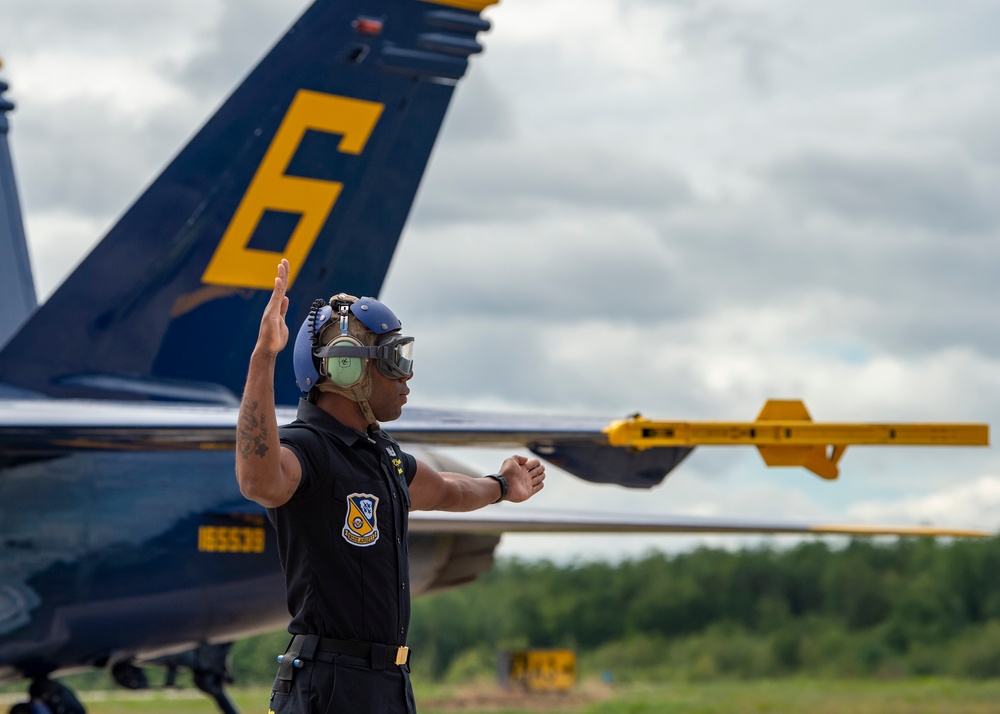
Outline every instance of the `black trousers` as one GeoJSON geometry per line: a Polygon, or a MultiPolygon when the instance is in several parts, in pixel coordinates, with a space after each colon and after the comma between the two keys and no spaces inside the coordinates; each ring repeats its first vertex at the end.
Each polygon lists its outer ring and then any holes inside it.
{"type": "Polygon", "coordinates": [[[300,658],[301,666],[291,669],[291,681],[281,679],[280,671],[270,698],[269,714],[416,714],[416,708],[407,668],[389,664],[383,669],[372,668],[370,660],[348,655],[318,652],[308,660],[300,658]]]}

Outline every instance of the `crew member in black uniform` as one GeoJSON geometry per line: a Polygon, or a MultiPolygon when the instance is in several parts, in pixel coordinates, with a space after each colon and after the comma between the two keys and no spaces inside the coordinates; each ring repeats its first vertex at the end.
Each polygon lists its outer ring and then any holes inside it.
{"type": "Polygon", "coordinates": [[[405,452],[378,424],[400,417],[412,373],[412,338],[400,334],[401,323],[385,305],[374,299],[340,294],[314,303],[295,340],[293,358],[297,384],[305,394],[294,422],[278,430],[274,406],[274,363],[290,336],[286,324],[288,263],[282,259],[251,359],[238,427],[236,473],[243,495],[265,506],[276,533],[286,584],[292,641],[282,657],[269,708],[275,714],[349,712],[353,714],[415,713],[409,673],[406,639],[410,612],[407,538],[409,510],[471,511],[502,500],[522,502],[543,488],[545,465],[518,455],[505,459],[498,473],[486,478],[439,472],[405,452]]]}

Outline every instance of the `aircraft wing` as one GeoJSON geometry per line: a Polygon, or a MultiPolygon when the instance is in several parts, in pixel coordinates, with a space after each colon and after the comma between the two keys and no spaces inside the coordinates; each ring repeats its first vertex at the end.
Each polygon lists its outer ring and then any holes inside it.
{"type": "Polygon", "coordinates": [[[756,447],[768,466],[801,466],[824,479],[835,480],[839,475],[839,462],[849,445],[882,445],[987,446],[990,440],[987,424],[907,423],[815,423],[800,400],[768,400],[754,422],[650,420],[637,414],[623,420],[609,421],[605,419],[410,411],[390,428],[398,440],[437,444],[522,443],[544,459],[585,480],[646,489],[660,483],[697,445],[727,446],[746,445],[756,447]]]}
{"type": "MultiPolygon", "coordinates": [[[[158,451],[233,449],[239,410],[234,407],[98,400],[26,400],[6,400],[0,414],[0,455],[27,456],[85,450],[129,450],[146,449],[158,451]]],[[[691,447],[667,447],[641,451],[611,446],[603,430],[611,421],[607,419],[543,415],[479,413],[453,410],[408,409],[401,418],[386,429],[403,444],[526,447],[546,460],[586,480],[647,488],[659,482],[691,452],[691,447]]],[[[293,409],[278,409],[278,424],[288,423],[296,417],[293,409]]]]}
{"type": "Polygon", "coordinates": [[[599,533],[742,534],[777,534],[918,536],[989,537],[994,533],[977,529],[928,526],[892,526],[857,524],[814,524],[790,521],[779,522],[762,520],[713,518],[691,516],[636,514],[632,515],[586,512],[538,510],[523,506],[500,505],[496,507],[472,513],[415,512],[410,515],[410,531],[416,533],[599,533]]]}
{"type": "MultiPolygon", "coordinates": [[[[770,466],[801,466],[828,479],[838,476],[837,464],[848,444],[889,445],[988,445],[988,426],[976,424],[813,424],[801,402],[778,402],[771,400],[755,422],[657,422],[637,416],[624,420],[532,414],[506,414],[453,410],[409,409],[386,429],[401,443],[457,446],[524,446],[545,460],[584,480],[645,489],[659,484],[698,445],[755,445],[770,466]],[[792,405],[793,417],[777,418],[774,405],[792,405]]],[[[132,450],[233,449],[238,412],[236,407],[79,400],[9,400],[0,412],[0,454],[25,455],[83,449],[132,450]]],[[[290,409],[278,409],[278,424],[292,421],[296,413],[290,409]]]]}

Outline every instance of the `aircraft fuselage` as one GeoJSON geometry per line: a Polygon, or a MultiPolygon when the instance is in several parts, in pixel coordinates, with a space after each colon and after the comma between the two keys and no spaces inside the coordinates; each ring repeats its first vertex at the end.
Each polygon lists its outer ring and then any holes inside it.
{"type": "Polygon", "coordinates": [[[91,665],[214,641],[229,641],[251,632],[277,628],[287,621],[283,582],[271,529],[261,508],[243,499],[232,476],[232,452],[195,450],[166,452],[93,450],[3,464],[0,477],[0,678],[31,676],[77,665],[91,665]]]}

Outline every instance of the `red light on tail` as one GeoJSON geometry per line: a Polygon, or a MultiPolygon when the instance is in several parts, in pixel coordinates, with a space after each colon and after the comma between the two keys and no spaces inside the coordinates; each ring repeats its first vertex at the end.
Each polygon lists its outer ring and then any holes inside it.
{"type": "Polygon", "coordinates": [[[371,35],[377,35],[381,34],[383,27],[383,22],[379,19],[359,16],[352,23],[352,27],[358,34],[371,35]]]}

